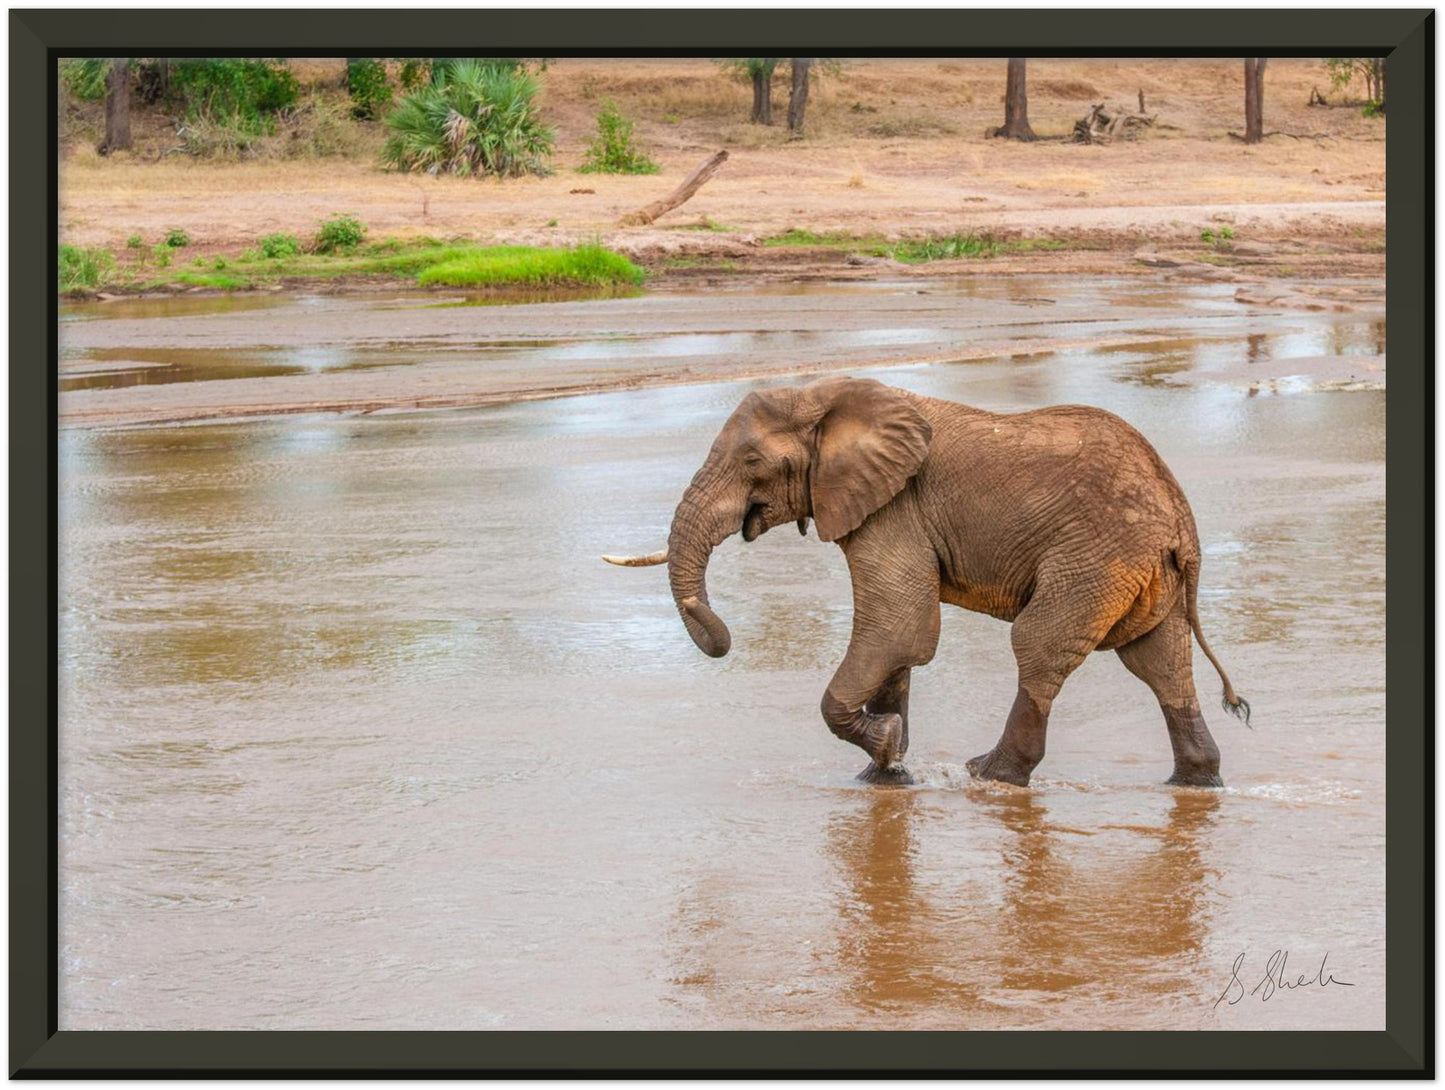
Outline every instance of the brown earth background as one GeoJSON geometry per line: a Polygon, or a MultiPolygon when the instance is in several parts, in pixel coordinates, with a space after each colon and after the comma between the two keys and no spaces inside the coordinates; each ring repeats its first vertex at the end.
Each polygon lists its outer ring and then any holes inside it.
{"type": "Polygon", "coordinates": [[[341,212],[361,217],[373,238],[424,236],[559,245],[599,239],[670,277],[722,271],[795,273],[842,258],[760,243],[790,228],[889,237],[963,234],[1060,239],[1067,249],[1002,257],[994,267],[1084,271],[1142,268],[1154,250],[1200,253],[1202,229],[1231,225],[1238,251],[1224,260],[1260,263],[1271,277],[1384,276],[1386,120],[1342,103],[1362,97],[1362,86],[1333,92],[1322,60],[1271,59],[1265,79],[1265,141],[1251,147],[1229,134],[1243,131],[1243,73],[1239,60],[1030,60],[1028,68],[1029,117],[1040,141],[1028,143],[985,138],[1003,119],[1003,59],[849,60],[814,84],[804,139],[790,139],[786,128],[787,66],[774,77],[774,127],[749,124],[751,88],[706,59],[564,59],[550,60],[540,77],[539,107],[557,137],[550,176],[502,181],[389,173],[376,164],[385,125],[347,120],[342,59],[295,59],[302,95],[292,121],[244,160],[199,159],[180,153],[174,117],[136,110],[133,150],[103,158],[94,150],[104,132],[100,104],[63,103],[59,238],[66,244],[109,247],[123,258],[127,238],[138,233],[150,244],[172,227],[187,231],[195,254],[236,255],[270,232],[311,236],[322,219],[341,212]],[[635,123],[634,142],[662,166],[657,176],[621,176],[578,173],[600,106],[608,99],[635,123]],[[1141,90],[1156,124],[1137,139],[1096,146],[1068,142],[1072,126],[1096,103],[1136,111],[1141,90]],[[725,147],[731,159],[691,201],[647,228],[619,228],[620,217],[669,192],[705,157],[725,147]],[[1309,106],[1312,89],[1326,93],[1332,106],[1309,106]]]}

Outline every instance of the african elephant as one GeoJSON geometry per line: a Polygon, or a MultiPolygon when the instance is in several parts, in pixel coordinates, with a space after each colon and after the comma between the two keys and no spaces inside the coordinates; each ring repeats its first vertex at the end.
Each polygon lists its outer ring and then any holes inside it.
{"type": "Polygon", "coordinates": [[[1152,446],[1121,418],[1095,407],[1062,406],[1002,415],[853,378],[832,378],[797,387],[749,393],[725,424],[675,510],[666,552],[614,563],[667,563],[672,594],[689,634],[704,653],[719,658],[730,650],[730,631],[710,607],[704,576],[712,549],[738,530],[748,543],[777,525],[794,522],[804,535],[811,517],[821,538],[843,548],[852,582],[855,615],[848,651],[822,696],[822,717],[835,735],[864,749],[872,761],[858,778],[873,782],[912,783],[901,761],[907,749],[910,670],[932,661],[939,636],[941,601],[1009,621],[1018,671],[1017,694],[997,745],[966,765],[975,777],[1025,785],[1044,754],[1049,709],[1065,680],[1092,650],[1111,650],[1154,691],[1162,710],[1175,757],[1170,784],[1220,786],[1219,751],[1202,717],[1192,675],[1190,631],[1223,680],[1224,708],[1247,721],[1249,711],[1204,640],[1196,610],[1201,550],[1193,516],[1181,488],[1152,446]]]}

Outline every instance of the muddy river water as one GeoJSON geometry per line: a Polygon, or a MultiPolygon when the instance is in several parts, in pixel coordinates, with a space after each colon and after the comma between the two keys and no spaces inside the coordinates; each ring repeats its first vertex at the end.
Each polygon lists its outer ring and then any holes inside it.
{"type": "MultiPolygon", "coordinates": [[[[1081,309],[1100,291],[1120,302],[1107,337],[1029,317],[1026,351],[905,361],[953,335],[917,312],[918,288],[838,287],[844,321],[814,323],[807,296],[758,289],[705,303],[682,295],[555,305],[589,317],[548,339],[545,307],[516,308],[446,345],[406,341],[425,318],[458,325],[508,308],[401,309],[386,321],[399,365],[344,337],[284,350],[265,346],[298,306],[315,306],[355,331],[380,304],[352,299],[163,312],[72,310],[62,338],[62,381],[99,411],[124,394],[95,376],[207,364],[168,383],[216,406],[245,382],[314,382],[331,365],[426,376],[490,359],[509,376],[540,368],[573,375],[682,359],[689,382],[429,412],[316,413],[128,428],[64,427],[59,437],[61,1029],[1384,1028],[1385,392],[1377,388],[1320,389],[1319,375],[1381,374],[1384,311],[1252,312],[1219,287],[1070,286],[1081,309]],[[749,389],[788,380],[711,374],[708,359],[841,359],[854,373],[1000,411],[1077,401],[1115,410],[1151,438],[1191,497],[1204,548],[1200,611],[1211,644],[1254,709],[1252,730],[1215,710],[1216,676],[1196,651],[1196,674],[1223,757],[1223,791],[1166,788],[1171,748],[1154,700],[1113,655],[1093,655],[1055,703],[1047,756],[1029,789],[972,784],[963,762],[994,742],[1016,690],[1007,625],[946,608],[938,657],[912,680],[912,789],[874,789],[853,782],[862,754],[831,737],[816,708],[849,638],[850,590],[840,551],[789,529],[719,547],[709,573],[711,600],[733,630],[733,654],[715,662],[695,650],[667,594],[665,570],[611,568],[599,554],[660,548],[675,504],[721,422],[749,389]],[[1288,967],[1259,989],[1278,950],[1288,967]],[[586,331],[628,327],[628,341],[586,331]]],[[[1012,305],[1046,312],[1065,289],[1024,282],[1012,305]]],[[[992,307],[966,284],[938,282],[926,298],[992,307]]]]}

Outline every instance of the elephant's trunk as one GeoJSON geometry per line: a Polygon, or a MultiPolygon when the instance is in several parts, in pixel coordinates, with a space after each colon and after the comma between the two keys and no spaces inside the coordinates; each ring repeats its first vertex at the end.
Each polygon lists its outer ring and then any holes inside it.
{"type": "Polygon", "coordinates": [[[675,513],[668,540],[669,581],[675,602],[690,635],[699,648],[710,657],[722,657],[730,651],[731,639],[727,626],[710,608],[705,581],[706,569],[713,548],[741,528],[746,505],[742,497],[734,501],[725,494],[726,483],[703,467],[685,493],[675,513]]]}

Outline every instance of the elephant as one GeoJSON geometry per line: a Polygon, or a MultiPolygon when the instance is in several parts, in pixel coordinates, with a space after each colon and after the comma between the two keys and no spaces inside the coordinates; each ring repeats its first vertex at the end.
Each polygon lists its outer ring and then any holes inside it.
{"type": "Polygon", "coordinates": [[[805,536],[810,518],[820,539],[840,545],[849,570],[855,606],[850,643],[821,700],[821,716],[834,735],[863,749],[871,760],[857,778],[882,785],[914,782],[902,761],[909,744],[908,706],[911,671],[933,660],[940,632],[940,604],[945,603],[1008,621],[1018,671],[1016,695],[997,744],[966,764],[973,777],[1025,786],[1044,755],[1050,708],[1066,679],[1092,651],[1112,650],[1152,690],[1162,711],[1175,760],[1169,784],[1220,787],[1220,752],[1202,716],[1192,672],[1191,632],[1223,681],[1223,708],[1248,723],[1249,710],[1202,636],[1197,605],[1201,553],[1195,521],[1182,489],[1150,443],[1123,419],[1100,408],[1069,404],[1004,415],[864,380],[839,376],[800,386],[750,392],[727,420],[677,506],[665,551],[641,557],[605,557],[615,564],[667,563],[671,593],[687,631],[705,654],[721,658],[732,646],[729,629],[711,608],[704,577],[712,550],[735,532],[751,543],[772,527],[794,522],[805,536]]]}

